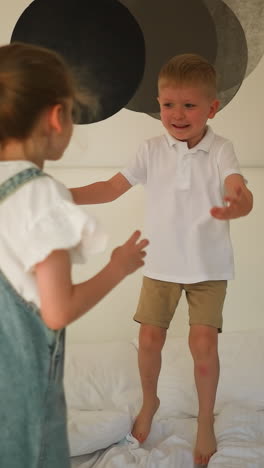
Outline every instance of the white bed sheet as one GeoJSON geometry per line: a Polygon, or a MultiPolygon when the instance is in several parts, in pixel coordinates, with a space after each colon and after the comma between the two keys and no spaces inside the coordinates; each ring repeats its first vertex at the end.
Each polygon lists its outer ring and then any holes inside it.
{"type": "Polygon", "coordinates": [[[218,445],[218,451],[212,458],[208,466],[211,468],[264,468],[264,411],[254,411],[253,409],[229,405],[218,416],[216,425],[218,445]]]}
{"type": "MultiPolygon", "coordinates": [[[[73,468],[179,468],[194,468],[192,452],[196,433],[196,418],[167,418],[153,422],[151,433],[147,441],[140,446],[134,438],[128,437],[119,443],[111,446],[105,450],[87,456],[72,458],[73,468]]],[[[221,412],[216,418],[215,428],[218,444],[218,451],[210,460],[207,468],[264,468],[264,412],[230,404],[225,406],[221,412]]]]}

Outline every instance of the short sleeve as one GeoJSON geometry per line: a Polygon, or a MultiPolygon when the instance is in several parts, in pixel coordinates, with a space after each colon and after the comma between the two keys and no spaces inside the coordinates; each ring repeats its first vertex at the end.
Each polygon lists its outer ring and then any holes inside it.
{"type": "Polygon", "coordinates": [[[55,250],[67,249],[69,251],[72,263],[85,263],[91,254],[104,250],[107,241],[107,237],[102,227],[98,221],[87,213],[85,209],[75,204],[71,199],[68,189],[60,184],[56,185],[56,181],[52,180],[40,180],[31,185],[30,190],[25,186],[24,196],[31,200],[28,203],[28,211],[26,220],[21,226],[20,235],[15,247],[16,254],[20,260],[25,271],[32,271],[36,264],[44,260],[55,250]],[[37,201],[32,201],[34,196],[37,201]],[[38,197],[36,192],[38,189],[38,197]]]}
{"type": "Polygon", "coordinates": [[[218,167],[222,185],[224,185],[224,180],[225,182],[226,177],[232,174],[238,174],[242,175],[241,172],[239,163],[237,158],[235,152],[232,142],[227,140],[222,146],[218,154],[218,167]]]}
{"type": "Polygon", "coordinates": [[[120,171],[129,182],[132,185],[140,184],[145,185],[147,178],[147,161],[148,153],[147,142],[144,142],[139,148],[136,155],[130,162],[127,166],[120,171]]]}

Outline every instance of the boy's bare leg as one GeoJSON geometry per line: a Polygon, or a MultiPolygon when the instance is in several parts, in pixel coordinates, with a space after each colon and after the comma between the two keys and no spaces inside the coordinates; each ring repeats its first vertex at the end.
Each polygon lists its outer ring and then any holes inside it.
{"type": "Polygon", "coordinates": [[[194,452],[195,463],[207,465],[211,457],[217,450],[216,440],[214,430],[214,413],[213,415],[217,388],[219,377],[219,360],[217,348],[218,338],[218,330],[214,327],[198,325],[192,325],[190,329],[189,340],[190,349],[194,360],[194,373],[198,397],[199,406],[198,423],[198,427],[195,451],[194,452]]]}
{"type": "Polygon", "coordinates": [[[147,438],[150,431],[153,417],[159,406],[160,401],[157,395],[157,387],[158,379],[161,367],[161,351],[165,342],[166,336],[166,329],[150,325],[143,324],[140,326],[139,339],[138,361],[143,395],[143,403],[140,411],[133,425],[132,434],[141,444],[147,438]]]}

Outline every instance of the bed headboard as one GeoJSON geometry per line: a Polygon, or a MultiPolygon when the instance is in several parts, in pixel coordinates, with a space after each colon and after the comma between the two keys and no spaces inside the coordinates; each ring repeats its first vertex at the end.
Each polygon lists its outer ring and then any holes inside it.
{"type": "MultiPolygon", "coordinates": [[[[227,297],[224,310],[224,331],[264,328],[264,296],[263,292],[264,270],[264,168],[244,168],[243,173],[248,181],[248,186],[254,194],[254,210],[246,217],[231,221],[231,231],[235,253],[236,279],[229,282],[227,297]]],[[[85,342],[108,341],[116,339],[124,341],[138,335],[138,325],[132,319],[137,304],[142,278],[142,269],[128,277],[114,290],[87,314],[68,328],[68,342],[85,342]]],[[[75,281],[83,280],[93,275],[106,263],[113,248],[125,241],[133,230],[137,228],[143,229],[144,207],[144,189],[137,185],[119,199],[109,204],[89,206],[85,208],[100,219],[109,234],[109,243],[105,252],[91,257],[89,264],[75,267],[73,273],[75,281]]],[[[116,173],[119,169],[107,168],[49,168],[48,171],[68,186],[84,185],[99,180],[107,179],[116,173]]],[[[188,333],[188,316],[185,298],[182,299],[170,327],[169,336],[180,336],[188,333]]]]}

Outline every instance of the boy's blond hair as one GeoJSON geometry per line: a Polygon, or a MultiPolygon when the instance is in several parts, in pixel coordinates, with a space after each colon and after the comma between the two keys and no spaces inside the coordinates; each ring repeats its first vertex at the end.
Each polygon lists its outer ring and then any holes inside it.
{"type": "Polygon", "coordinates": [[[161,68],[158,78],[158,86],[159,90],[163,87],[170,85],[174,86],[191,85],[191,86],[202,85],[210,97],[214,98],[216,95],[217,84],[216,83],[216,72],[213,66],[202,56],[195,54],[182,54],[173,57],[166,63],[161,68]]]}

